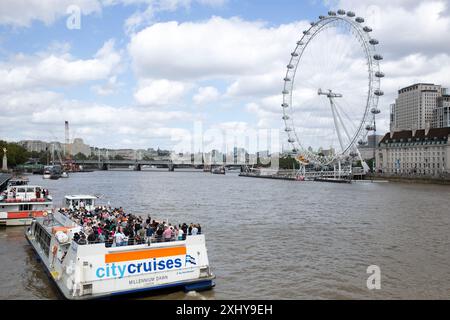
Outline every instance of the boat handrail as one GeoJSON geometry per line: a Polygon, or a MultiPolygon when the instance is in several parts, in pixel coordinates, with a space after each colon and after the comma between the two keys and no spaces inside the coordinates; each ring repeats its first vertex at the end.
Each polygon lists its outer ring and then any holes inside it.
{"type": "Polygon", "coordinates": [[[156,243],[160,244],[165,243],[171,243],[185,241],[187,237],[193,237],[202,235],[202,233],[194,235],[189,234],[185,237],[181,238],[175,237],[168,238],[160,237],[154,235],[150,237],[139,238],[133,237],[126,237],[124,241],[121,245],[117,245],[117,244],[114,238],[103,241],[97,239],[94,241],[90,241],[86,240],[86,243],[78,242],[74,240],[78,245],[94,245],[104,243],[106,247],[126,247],[138,245],[148,244],[148,245],[156,243]]]}
{"type": "Polygon", "coordinates": [[[32,202],[39,203],[52,201],[52,197],[50,196],[51,195],[38,198],[34,197],[26,197],[28,196],[20,197],[17,196],[15,197],[4,195],[0,195],[0,202],[9,203],[15,203],[32,202]]]}

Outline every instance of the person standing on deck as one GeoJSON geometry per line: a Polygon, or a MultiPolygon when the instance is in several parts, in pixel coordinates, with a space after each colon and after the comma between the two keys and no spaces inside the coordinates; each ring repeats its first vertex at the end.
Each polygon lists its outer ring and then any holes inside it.
{"type": "Polygon", "coordinates": [[[191,232],[191,235],[194,236],[198,234],[198,229],[196,225],[193,225],[191,232]]]}

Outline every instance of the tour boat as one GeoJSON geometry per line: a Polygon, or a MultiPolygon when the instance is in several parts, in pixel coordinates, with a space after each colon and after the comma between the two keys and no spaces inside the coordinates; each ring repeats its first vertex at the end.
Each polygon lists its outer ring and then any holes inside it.
{"type": "Polygon", "coordinates": [[[44,216],[47,211],[52,208],[52,199],[50,195],[44,195],[43,188],[39,186],[21,185],[10,185],[0,196],[0,225],[7,226],[22,226],[31,224],[33,218],[44,216]]]}
{"type": "MultiPolygon", "coordinates": [[[[177,240],[166,242],[154,242],[148,241],[143,244],[126,245],[118,246],[102,243],[81,244],[75,241],[74,236],[81,231],[82,227],[65,214],[56,209],[46,217],[36,218],[25,233],[26,238],[37,254],[50,278],[57,286],[66,299],[76,300],[102,298],[125,294],[156,290],[166,288],[182,288],[186,291],[197,290],[205,290],[213,287],[215,277],[210,270],[204,235],[188,235],[185,240],[177,240]]],[[[76,196],[66,196],[65,201],[69,206],[76,207],[80,203],[94,205],[93,201],[94,197],[76,196]]]]}

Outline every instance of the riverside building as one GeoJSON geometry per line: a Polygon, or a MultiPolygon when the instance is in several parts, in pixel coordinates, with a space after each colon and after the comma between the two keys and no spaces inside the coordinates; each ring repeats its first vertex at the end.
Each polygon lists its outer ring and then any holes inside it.
{"type": "Polygon", "coordinates": [[[437,128],[413,130],[405,130],[387,133],[380,142],[376,157],[377,169],[386,174],[419,175],[436,176],[450,174],[450,145],[449,141],[450,135],[450,127],[444,128],[437,128]]]}
{"type": "Polygon", "coordinates": [[[440,128],[449,126],[448,115],[450,97],[447,93],[447,89],[441,87],[443,86],[427,83],[419,83],[398,90],[398,97],[395,103],[391,105],[391,114],[390,118],[391,122],[390,131],[414,130],[428,128],[440,128]]]}

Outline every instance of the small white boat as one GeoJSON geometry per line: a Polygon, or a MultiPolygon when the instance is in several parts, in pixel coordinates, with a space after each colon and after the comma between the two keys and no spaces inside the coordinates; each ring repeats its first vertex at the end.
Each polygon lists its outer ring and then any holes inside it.
{"type": "Polygon", "coordinates": [[[61,178],[69,178],[69,176],[67,172],[63,172],[61,175],[61,178]]]}
{"type": "Polygon", "coordinates": [[[51,172],[49,170],[45,170],[43,174],[43,179],[50,179],[51,177],[51,172]]]}

